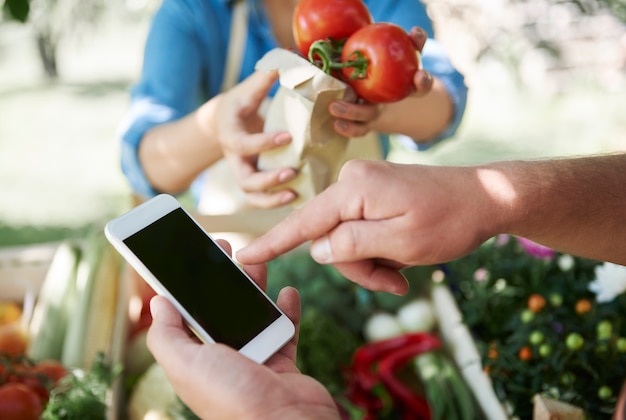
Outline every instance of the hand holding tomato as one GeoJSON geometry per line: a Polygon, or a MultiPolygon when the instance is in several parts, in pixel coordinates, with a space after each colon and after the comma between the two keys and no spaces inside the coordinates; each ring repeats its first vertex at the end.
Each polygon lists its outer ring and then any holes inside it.
{"type": "Polygon", "coordinates": [[[399,101],[407,96],[416,89],[413,82],[415,74],[419,68],[418,53],[410,36],[400,26],[390,23],[375,23],[357,30],[347,40],[342,49],[341,60],[343,66],[341,71],[348,84],[353,88],[359,97],[368,102],[377,103],[383,103],[399,101]]]}
{"type": "MultiPolygon", "coordinates": [[[[336,100],[331,103],[329,110],[330,114],[337,119],[334,124],[335,130],[339,133],[348,137],[357,137],[365,135],[372,129],[370,125],[379,117],[384,105],[380,105],[375,103],[365,102],[353,103],[340,100],[336,100]]],[[[412,81],[413,87],[410,96],[423,96],[432,90],[433,82],[432,76],[425,70],[420,68],[414,73],[412,81]]],[[[425,31],[418,27],[414,27],[408,34],[414,46],[416,53],[421,53],[427,39],[427,35],[425,31]]]]}

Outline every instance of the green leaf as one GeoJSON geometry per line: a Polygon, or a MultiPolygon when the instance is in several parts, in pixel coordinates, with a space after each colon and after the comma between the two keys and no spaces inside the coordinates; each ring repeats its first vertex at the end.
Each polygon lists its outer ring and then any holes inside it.
{"type": "Polygon", "coordinates": [[[19,21],[23,23],[27,21],[30,10],[30,5],[29,0],[5,0],[3,6],[3,10],[4,14],[15,20],[19,21]]]}

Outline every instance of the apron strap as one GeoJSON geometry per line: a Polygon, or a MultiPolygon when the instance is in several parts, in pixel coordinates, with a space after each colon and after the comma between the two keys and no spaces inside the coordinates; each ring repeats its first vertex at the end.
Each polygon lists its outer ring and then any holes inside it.
{"type": "Polygon", "coordinates": [[[248,16],[249,12],[246,0],[235,0],[233,5],[231,25],[224,74],[221,87],[221,93],[235,86],[241,73],[241,68],[248,30],[248,16]]]}

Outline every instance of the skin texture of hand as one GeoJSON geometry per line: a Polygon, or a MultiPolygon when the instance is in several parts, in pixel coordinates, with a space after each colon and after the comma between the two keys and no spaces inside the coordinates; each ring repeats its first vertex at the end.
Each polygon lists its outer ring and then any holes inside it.
{"type": "MultiPolygon", "coordinates": [[[[162,367],[178,395],[202,419],[275,419],[280,418],[323,419],[340,419],[335,403],[325,388],[313,378],[301,374],[296,367],[297,336],[263,365],[250,360],[233,349],[221,344],[200,344],[183,325],[180,315],[164,297],[156,296],[151,301],[153,321],[148,333],[147,343],[156,360],[162,367]]],[[[298,292],[292,288],[284,288],[278,298],[278,305],[299,328],[300,302],[298,292]]],[[[265,266],[246,267],[246,271],[263,287],[267,283],[265,266]]],[[[228,245],[221,241],[222,246],[229,250],[228,245]]]]}
{"type": "Polygon", "coordinates": [[[488,237],[477,237],[468,229],[463,229],[464,224],[472,223],[477,214],[462,214],[465,200],[479,200],[479,197],[467,197],[465,193],[469,183],[475,182],[468,175],[458,176],[458,182],[450,183],[447,172],[423,166],[413,166],[371,161],[350,161],[344,165],[338,181],[304,206],[296,210],[266,234],[238,252],[237,257],[250,264],[268,261],[308,240],[312,240],[311,254],[319,263],[331,263],[346,277],[368,289],[403,294],[408,291],[408,284],[398,269],[411,265],[435,262],[460,256],[470,251],[488,237]]]}
{"type": "Polygon", "coordinates": [[[282,190],[275,192],[268,191],[296,177],[297,171],[293,168],[282,168],[266,171],[258,171],[257,166],[258,156],[261,152],[288,144],[291,140],[290,134],[286,132],[272,133],[263,133],[264,119],[259,115],[259,111],[271,88],[278,80],[278,72],[256,72],[221,97],[214,121],[224,155],[228,161],[242,190],[248,193],[248,198],[251,204],[257,207],[268,208],[286,204],[296,199],[296,194],[291,190],[282,190]]]}
{"type": "Polygon", "coordinates": [[[227,159],[242,190],[248,193],[250,204],[257,207],[268,208],[287,204],[297,197],[292,190],[268,191],[295,178],[297,170],[287,167],[265,172],[256,170],[256,160],[259,153],[287,144],[292,140],[288,132],[263,133],[263,120],[258,110],[278,76],[276,72],[256,72],[230,90],[211,99],[193,113],[179,120],[158,126],[147,132],[140,145],[139,156],[147,176],[153,186],[161,192],[175,193],[186,190],[200,173],[223,157],[227,159]]]}
{"type": "MultiPolygon", "coordinates": [[[[452,116],[452,106],[446,90],[440,82],[436,80],[425,70],[418,70],[414,77],[415,91],[406,99],[390,104],[374,104],[362,102],[354,103],[337,100],[331,103],[329,109],[330,114],[337,119],[334,124],[336,132],[348,137],[362,137],[372,130],[387,133],[396,133],[405,134],[419,141],[432,139],[444,129],[452,116]],[[416,118],[427,123],[415,124],[416,118]]],[[[421,28],[415,27],[409,33],[418,53],[422,51],[427,39],[427,35],[421,28]]]]}
{"type": "Polygon", "coordinates": [[[626,191],[624,184],[626,169],[626,153],[608,155],[544,160],[499,162],[477,166],[455,167],[408,165],[369,161],[350,161],[343,167],[338,181],[265,234],[237,253],[238,261],[247,264],[256,264],[270,260],[311,239],[311,256],[319,262],[334,265],[344,276],[366,288],[400,294],[406,293],[408,285],[398,269],[410,265],[427,265],[447,262],[467,255],[488,239],[501,232],[521,236],[563,252],[626,265],[624,210],[626,206],[626,191]]]}

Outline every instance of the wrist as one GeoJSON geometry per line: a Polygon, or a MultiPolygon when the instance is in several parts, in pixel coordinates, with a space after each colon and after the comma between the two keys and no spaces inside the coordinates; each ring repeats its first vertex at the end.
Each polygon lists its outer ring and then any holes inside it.
{"type": "Polygon", "coordinates": [[[524,201],[515,181],[514,166],[499,162],[479,166],[475,168],[476,179],[479,184],[479,190],[484,193],[477,209],[479,224],[482,228],[481,236],[486,239],[501,233],[512,233],[520,216],[525,211],[522,206],[524,201]]]}
{"type": "Polygon", "coordinates": [[[197,126],[201,135],[201,141],[213,152],[212,154],[216,157],[215,161],[223,156],[223,152],[219,138],[218,118],[217,114],[218,106],[223,95],[219,94],[200,106],[195,113],[195,118],[197,126]]]}

